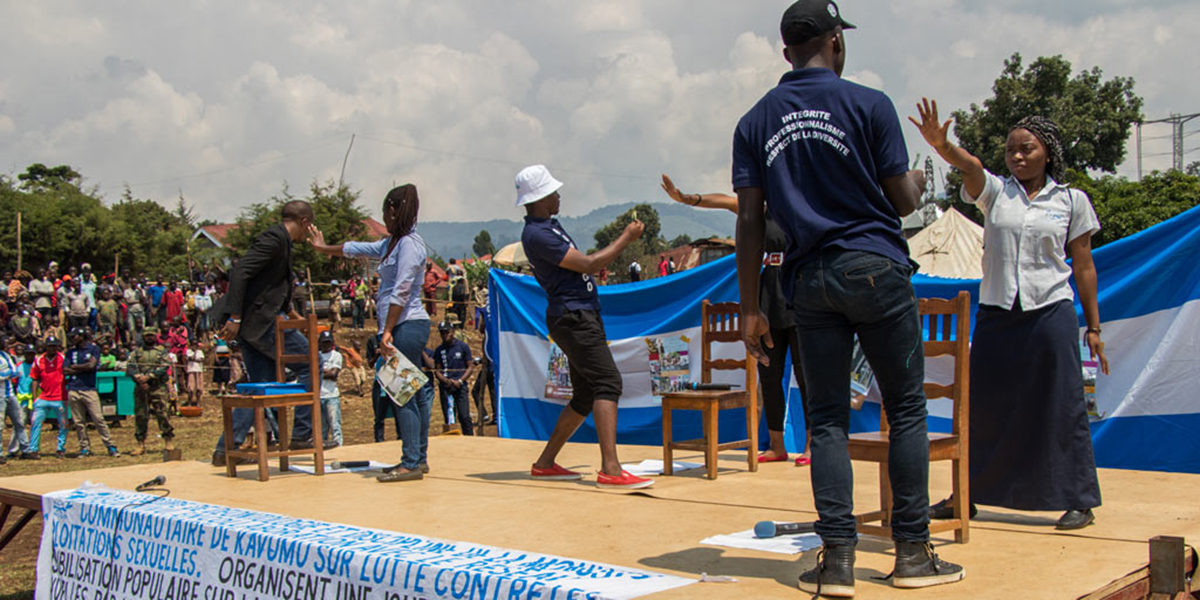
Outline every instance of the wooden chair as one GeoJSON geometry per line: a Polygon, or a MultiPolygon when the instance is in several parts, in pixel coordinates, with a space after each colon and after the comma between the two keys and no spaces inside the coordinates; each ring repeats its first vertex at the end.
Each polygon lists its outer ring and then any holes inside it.
{"type": "Polygon", "coordinates": [[[311,378],[311,392],[280,395],[248,396],[236,395],[223,398],[222,405],[225,435],[227,477],[237,477],[235,457],[257,459],[259,481],[268,481],[268,459],[279,457],[279,470],[286,473],[290,456],[314,455],[316,475],[324,475],[324,456],[320,398],[320,376],[318,350],[319,321],[314,313],[302,319],[289,320],[282,316],[277,317],[275,328],[276,381],[285,382],[285,364],[305,361],[309,363],[311,378]],[[306,449],[290,449],[290,409],[302,406],[312,406],[313,447],[306,449]],[[239,450],[234,446],[232,412],[236,407],[254,410],[255,449],[248,451],[239,450]],[[308,355],[284,355],[284,333],[288,330],[299,330],[308,338],[309,350],[308,355]],[[276,409],[278,413],[279,438],[282,448],[272,451],[267,444],[267,425],[263,412],[268,409],[276,409]]]}
{"type": "Polygon", "coordinates": [[[729,449],[746,448],[749,471],[757,471],[758,433],[758,404],[757,363],[748,353],[744,360],[712,359],[712,344],[718,342],[742,344],[739,304],[735,303],[712,304],[706,300],[702,304],[702,355],[701,360],[702,382],[710,383],[713,370],[745,370],[745,389],[724,391],[687,391],[664,394],[662,398],[664,465],[664,475],[673,475],[672,463],[673,449],[704,451],[708,479],[716,479],[718,452],[729,449]],[[743,407],[747,414],[747,439],[723,443],[718,442],[718,411],[743,407]],[[672,441],[672,410],[700,410],[703,416],[703,437],[695,440],[672,441]]]}
{"type": "MultiPolygon", "coordinates": [[[[949,398],[954,402],[951,434],[929,433],[929,461],[952,461],[954,519],[935,521],[930,524],[930,533],[954,530],[956,543],[969,542],[969,442],[968,438],[969,400],[970,293],[962,290],[955,299],[919,299],[919,310],[922,326],[928,333],[923,345],[925,357],[954,356],[954,382],[949,386],[924,383],[925,395],[930,398],[949,398]]],[[[857,516],[859,533],[891,537],[890,519],[892,510],[892,498],[888,468],[888,424],[885,411],[881,411],[881,431],[850,434],[849,447],[851,460],[878,462],[879,466],[881,503],[880,510],[857,516]]]]}

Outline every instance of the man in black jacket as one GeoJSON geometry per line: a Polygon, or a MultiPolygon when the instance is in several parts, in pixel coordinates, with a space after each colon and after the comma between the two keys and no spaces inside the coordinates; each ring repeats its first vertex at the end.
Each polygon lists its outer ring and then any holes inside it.
{"type": "MultiPolygon", "coordinates": [[[[275,382],[276,359],[274,322],[278,315],[288,312],[293,319],[301,318],[291,306],[294,277],[292,267],[293,243],[305,240],[314,217],[311,206],[305,201],[291,201],[282,206],[282,222],[271,227],[255,238],[250,247],[240,258],[230,273],[227,293],[212,309],[218,320],[213,324],[222,323],[221,337],[226,340],[239,340],[247,373],[251,382],[275,382]]],[[[291,448],[311,447],[311,407],[296,407],[291,439],[291,448]]],[[[253,412],[248,409],[233,409],[234,446],[240,446],[254,422],[253,412]]],[[[291,355],[308,355],[307,339],[296,330],[286,332],[284,339],[284,353],[291,355]]],[[[288,367],[308,390],[311,386],[309,363],[288,363],[288,367]]],[[[225,441],[223,433],[217,443],[212,462],[217,466],[225,466],[225,441]]]]}

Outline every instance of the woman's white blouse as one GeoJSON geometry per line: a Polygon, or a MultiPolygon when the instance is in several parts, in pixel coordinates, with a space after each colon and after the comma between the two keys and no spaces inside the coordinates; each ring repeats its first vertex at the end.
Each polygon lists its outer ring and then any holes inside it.
{"type": "Polygon", "coordinates": [[[1028,198],[1022,185],[1012,176],[1003,179],[985,170],[986,184],[978,198],[972,198],[963,187],[960,194],[964,202],[976,204],[985,215],[985,226],[980,303],[1010,309],[1019,294],[1023,311],[1034,310],[1062,300],[1074,300],[1074,294],[1068,282],[1073,271],[1066,261],[1068,243],[1083,235],[1092,235],[1101,228],[1088,196],[1081,191],[1056,182],[1048,177],[1044,188],[1032,199],[1028,198]]]}

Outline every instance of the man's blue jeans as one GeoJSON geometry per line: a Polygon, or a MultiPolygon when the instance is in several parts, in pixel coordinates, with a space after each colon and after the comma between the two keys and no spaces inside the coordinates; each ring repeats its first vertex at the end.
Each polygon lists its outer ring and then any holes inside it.
{"type": "MultiPolygon", "coordinates": [[[[402,459],[400,464],[404,469],[414,470],[427,461],[428,434],[433,395],[432,383],[427,383],[403,406],[398,408],[398,415],[402,445],[402,459]]],[[[422,365],[423,351],[428,341],[430,324],[429,319],[403,321],[392,329],[393,344],[405,357],[415,365],[422,365]]]]}
{"type": "MultiPolygon", "coordinates": [[[[0,429],[3,428],[4,417],[7,416],[13,425],[13,434],[7,448],[7,454],[14,456],[24,452],[30,452],[29,439],[26,425],[24,408],[16,396],[0,397],[0,407],[4,407],[0,412],[0,429]]],[[[5,453],[5,448],[0,444],[0,453],[5,453]]]]}
{"type": "Polygon", "coordinates": [[[323,436],[324,441],[332,440],[339,446],[343,445],[343,439],[341,426],[342,420],[341,411],[340,396],[321,397],[323,436]]]}
{"type": "Polygon", "coordinates": [[[30,432],[29,448],[31,452],[39,452],[42,427],[48,412],[54,412],[58,424],[57,441],[56,451],[64,451],[69,423],[65,401],[48,401],[39,399],[34,402],[30,432]]]}
{"type": "Polygon", "coordinates": [[[890,426],[888,467],[894,502],[891,525],[896,541],[926,541],[928,537],[928,448],[922,334],[916,301],[911,281],[912,268],[871,252],[829,250],[797,269],[793,305],[799,332],[803,370],[810,397],[808,410],[811,421],[812,451],[811,479],[815,503],[819,516],[815,531],[826,541],[843,542],[857,540],[853,503],[853,474],[847,446],[849,422],[850,374],[854,337],[856,333],[877,381],[890,426]]]}
{"type": "MultiPolygon", "coordinates": [[[[264,354],[239,338],[244,363],[249,381],[253,383],[276,382],[276,357],[264,354]]],[[[312,409],[308,405],[294,408],[293,426],[290,439],[298,442],[307,441],[312,437],[312,409]]],[[[240,446],[244,441],[255,420],[251,409],[234,409],[232,413],[234,440],[234,447],[240,446]]],[[[306,337],[296,330],[289,330],[284,333],[284,353],[292,355],[308,355],[308,342],[306,337]]],[[[312,390],[309,363],[288,363],[287,367],[295,376],[298,382],[303,384],[306,390],[312,390]]],[[[225,441],[223,432],[217,442],[216,449],[218,453],[225,453],[225,441]]],[[[273,339],[274,329],[273,324],[267,335],[273,339]]]]}

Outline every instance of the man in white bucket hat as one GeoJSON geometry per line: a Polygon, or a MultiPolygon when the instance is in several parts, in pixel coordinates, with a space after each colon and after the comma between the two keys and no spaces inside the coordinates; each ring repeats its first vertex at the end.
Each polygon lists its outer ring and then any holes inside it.
{"type": "Polygon", "coordinates": [[[561,183],[541,164],[522,169],[516,176],[517,206],[527,209],[522,243],[535,277],[548,296],[546,320],[550,337],[568,358],[573,398],[564,409],[541,455],[531,468],[531,477],[536,480],[579,480],[583,475],[563,468],[555,462],[558,452],[592,412],[603,461],[596,483],[601,488],[640,489],[653,485],[653,480],[638,477],[622,470],[616,447],[617,404],[622,392],[622,378],[607,344],[596,286],[590,274],[607,267],[623,249],[642,235],[645,225],[636,220],[627,225],[620,237],[607,247],[589,255],[580,252],[571,238],[554,217],[559,211],[561,183]]]}

